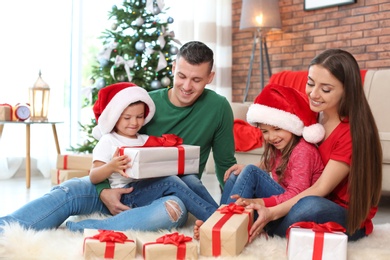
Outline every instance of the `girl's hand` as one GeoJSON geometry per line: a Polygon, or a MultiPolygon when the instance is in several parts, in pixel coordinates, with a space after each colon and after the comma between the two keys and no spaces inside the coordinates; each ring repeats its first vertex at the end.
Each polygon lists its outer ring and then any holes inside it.
{"type": "Polygon", "coordinates": [[[236,200],[235,204],[246,207],[247,206],[249,206],[251,204],[257,204],[264,205],[263,200],[259,198],[243,198],[236,194],[235,194],[231,196],[231,198],[236,200]]]}
{"type": "Polygon", "coordinates": [[[224,182],[226,182],[232,172],[233,172],[234,175],[239,175],[244,167],[246,166],[242,164],[235,164],[232,166],[227,170],[226,171],[224,175],[224,182]]]}
{"type": "Polygon", "coordinates": [[[131,159],[126,155],[124,155],[120,156],[119,151],[119,147],[117,147],[113,155],[113,157],[112,159],[109,163],[112,168],[112,172],[117,172],[123,176],[129,178],[129,176],[125,173],[126,169],[131,168],[131,164],[130,163],[131,159]]]}

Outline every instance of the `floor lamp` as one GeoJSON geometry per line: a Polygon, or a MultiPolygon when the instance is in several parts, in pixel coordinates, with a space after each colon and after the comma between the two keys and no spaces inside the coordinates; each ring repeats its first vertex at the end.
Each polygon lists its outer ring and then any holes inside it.
{"type": "Polygon", "coordinates": [[[240,30],[245,29],[252,29],[254,34],[252,50],[249,67],[249,68],[243,102],[246,101],[249,90],[253,64],[256,48],[257,39],[259,39],[260,45],[260,77],[261,81],[260,92],[264,87],[264,55],[265,55],[268,71],[268,76],[271,77],[271,70],[266,39],[266,33],[272,29],[281,28],[281,23],[278,0],[243,0],[242,4],[240,24],[240,30]]]}

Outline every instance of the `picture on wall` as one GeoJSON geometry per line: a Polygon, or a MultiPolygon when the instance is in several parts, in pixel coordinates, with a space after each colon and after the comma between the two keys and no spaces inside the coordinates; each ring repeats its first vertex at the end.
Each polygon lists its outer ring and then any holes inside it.
{"type": "Polygon", "coordinates": [[[329,7],[343,5],[352,4],[357,2],[357,0],[320,0],[322,1],[316,0],[305,0],[304,3],[304,10],[312,10],[329,7]]]}

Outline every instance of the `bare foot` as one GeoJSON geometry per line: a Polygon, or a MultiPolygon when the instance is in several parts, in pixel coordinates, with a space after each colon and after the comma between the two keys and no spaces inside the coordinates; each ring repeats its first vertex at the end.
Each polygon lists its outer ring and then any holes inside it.
{"type": "Polygon", "coordinates": [[[201,220],[196,220],[195,222],[194,229],[193,227],[194,234],[193,238],[197,240],[199,240],[200,236],[200,230],[199,232],[200,227],[204,222],[201,220]]]}

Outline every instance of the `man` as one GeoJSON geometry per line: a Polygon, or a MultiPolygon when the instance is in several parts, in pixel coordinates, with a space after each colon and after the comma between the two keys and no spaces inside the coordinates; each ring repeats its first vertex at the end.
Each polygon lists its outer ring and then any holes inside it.
{"type": "MultiPolygon", "coordinates": [[[[219,183],[223,187],[223,177],[226,170],[236,162],[234,155],[233,114],[230,105],[225,98],[206,88],[207,84],[211,83],[216,73],[212,71],[214,62],[212,50],[203,43],[196,41],[185,43],[181,48],[173,64],[172,70],[174,77],[172,88],[156,90],[149,93],[156,105],[156,112],[154,117],[148,125],[141,129],[141,133],[158,136],[167,133],[173,133],[183,138],[185,144],[201,146],[200,156],[199,179],[202,174],[211,149],[213,150],[216,172],[219,183]]],[[[98,191],[103,202],[114,215],[130,208],[119,201],[122,195],[130,193],[131,189],[109,189],[109,185],[106,183],[98,185],[98,191]]],[[[183,180],[196,193],[201,187],[201,183],[188,182],[184,175],[183,180]]]]}
{"type": "MultiPolygon", "coordinates": [[[[171,133],[181,136],[186,144],[198,145],[201,147],[199,172],[203,172],[210,150],[212,148],[216,165],[217,176],[222,186],[224,172],[232,165],[236,163],[234,155],[233,122],[233,114],[227,99],[204,87],[213,80],[214,75],[212,71],[213,63],[213,52],[205,44],[198,42],[190,42],[182,46],[172,69],[174,76],[173,88],[157,90],[149,93],[156,105],[156,112],[152,120],[140,133],[159,136],[166,133],[171,133]]],[[[123,230],[129,229],[148,230],[168,229],[178,227],[184,224],[187,218],[187,211],[182,201],[175,196],[165,196],[154,201],[150,204],[131,208],[121,203],[121,199],[126,200],[126,196],[131,197],[132,188],[121,188],[111,189],[103,183],[96,186],[91,183],[89,177],[71,179],[53,188],[50,192],[39,198],[28,203],[14,212],[0,219],[0,234],[2,224],[16,222],[27,228],[39,230],[59,227],[69,216],[91,214],[97,212],[114,215],[123,230]]],[[[200,196],[211,197],[199,179],[183,176],[182,179],[187,185],[191,189],[200,196]]]]}

